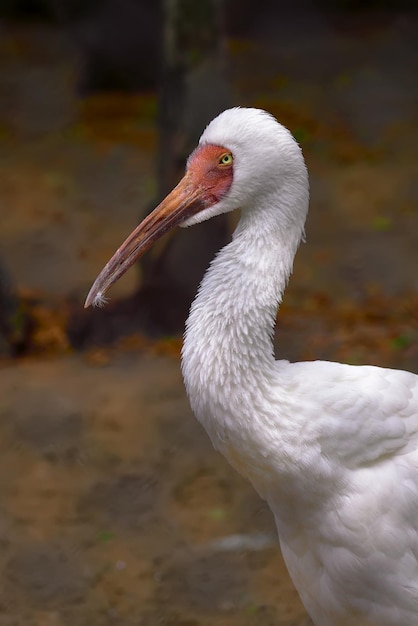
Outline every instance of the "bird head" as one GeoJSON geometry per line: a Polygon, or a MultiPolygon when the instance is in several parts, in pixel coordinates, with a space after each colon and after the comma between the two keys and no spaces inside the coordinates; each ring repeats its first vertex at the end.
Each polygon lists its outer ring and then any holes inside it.
{"type": "Polygon", "coordinates": [[[127,238],[100,273],[87,296],[85,306],[103,304],[105,292],[148,250],[157,239],[177,225],[187,226],[204,221],[214,216],[240,208],[243,213],[253,211],[268,204],[274,205],[273,196],[292,197],[292,202],[281,202],[283,215],[291,216],[295,205],[302,208],[302,229],[307,207],[308,184],[306,170],[301,150],[289,131],[267,112],[252,108],[233,108],[223,112],[210,123],[202,134],[198,146],[189,157],[184,177],[165,199],[155,208],[127,238]],[[295,196],[299,193],[300,202],[295,196]]]}

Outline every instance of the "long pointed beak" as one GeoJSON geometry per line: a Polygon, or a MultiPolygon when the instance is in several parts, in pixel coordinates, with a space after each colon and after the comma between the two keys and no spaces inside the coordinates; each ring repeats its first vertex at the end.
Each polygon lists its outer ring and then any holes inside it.
{"type": "Polygon", "coordinates": [[[160,237],[180,223],[205,208],[209,204],[205,200],[204,188],[194,182],[193,175],[189,170],[180,182],[171,192],[139,225],[128,237],[115,253],[100,273],[91,288],[85,302],[85,309],[92,304],[99,305],[104,302],[104,295],[107,291],[160,237]]]}

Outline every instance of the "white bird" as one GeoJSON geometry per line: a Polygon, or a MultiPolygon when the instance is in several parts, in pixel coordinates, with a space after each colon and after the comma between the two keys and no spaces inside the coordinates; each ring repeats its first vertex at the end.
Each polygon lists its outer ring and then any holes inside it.
{"type": "Polygon", "coordinates": [[[418,626],[418,376],[409,372],[320,361],[293,363],[274,359],[272,338],[277,309],[292,268],[294,256],[303,234],[309,194],[308,177],[301,150],[289,131],[263,110],[236,108],[224,111],[208,125],[188,162],[184,178],[159,206],[130,235],[99,275],[85,303],[101,304],[105,291],[164,233],[178,224],[187,226],[239,208],[242,216],[231,240],[216,257],[204,277],[188,318],[182,355],[184,381],[193,411],[205,428],[214,445],[240,473],[247,477],[274,512],[282,552],[292,579],[311,618],[317,626],[418,626]]]}

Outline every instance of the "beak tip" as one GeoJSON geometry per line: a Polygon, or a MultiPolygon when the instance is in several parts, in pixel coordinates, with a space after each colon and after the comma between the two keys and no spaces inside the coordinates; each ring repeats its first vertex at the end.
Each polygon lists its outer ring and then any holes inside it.
{"type": "Polygon", "coordinates": [[[105,302],[106,301],[101,291],[96,292],[95,288],[94,284],[87,296],[84,305],[85,310],[91,306],[102,306],[105,302]]]}
{"type": "Polygon", "coordinates": [[[93,287],[92,287],[89,292],[87,296],[85,301],[84,306],[85,309],[89,308],[92,304],[94,298],[93,295],[93,287]]]}

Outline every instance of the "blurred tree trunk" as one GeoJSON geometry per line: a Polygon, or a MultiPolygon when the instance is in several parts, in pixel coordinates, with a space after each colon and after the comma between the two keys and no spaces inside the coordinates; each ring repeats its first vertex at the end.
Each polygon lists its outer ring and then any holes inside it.
{"type": "MultiPolygon", "coordinates": [[[[183,174],[187,156],[194,147],[207,123],[221,111],[231,105],[232,98],[226,74],[226,58],[223,7],[222,0],[163,0],[162,65],[159,104],[158,196],[156,203],[175,185],[183,174]]],[[[215,253],[227,240],[227,221],[224,215],[201,226],[194,226],[192,231],[177,230],[174,235],[166,237],[153,253],[145,257],[142,263],[143,276],[141,292],[146,292],[147,300],[155,310],[155,314],[164,328],[171,332],[182,330],[189,306],[205,270],[215,253]]]]}
{"type": "MultiPolygon", "coordinates": [[[[226,50],[224,32],[223,0],[161,0],[163,23],[160,46],[161,53],[158,121],[159,129],[158,172],[158,194],[148,211],[151,211],[182,176],[187,156],[194,147],[207,123],[220,112],[231,105],[232,97],[226,74],[226,50]]],[[[82,316],[72,315],[68,331],[73,346],[77,347],[114,341],[118,336],[140,330],[154,335],[182,333],[189,308],[205,270],[215,254],[228,238],[227,218],[223,215],[189,229],[178,229],[164,238],[138,262],[141,272],[140,287],[132,297],[112,304],[101,312],[90,310],[82,316]],[[98,320],[107,320],[100,324],[98,320]]]]}
{"type": "Polygon", "coordinates": [[[191,150],[195,145],[205,125],[216,115],[232,103],[226,76],[226,65],[223,0],[163,0],[162,56],[161,61],[162,66],[159,103],[159,193],[162,197],[176,184],[184,168],[184,162],[191,150]]]}

